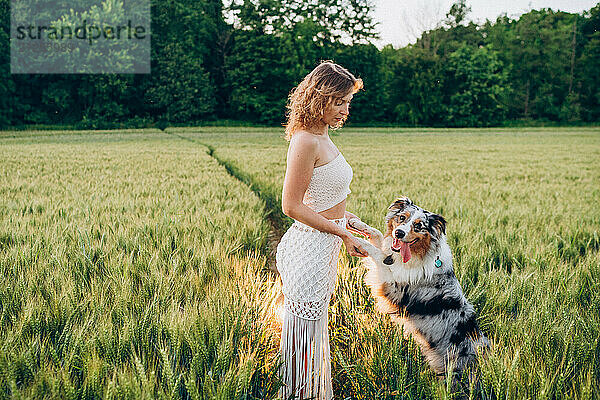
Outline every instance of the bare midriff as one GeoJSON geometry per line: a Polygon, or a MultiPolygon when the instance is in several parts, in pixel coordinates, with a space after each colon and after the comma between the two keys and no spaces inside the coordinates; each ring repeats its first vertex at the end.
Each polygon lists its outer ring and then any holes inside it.
{"type": "Polygon", "coordinates": [[[345,209],[346,202],[346,198],[339,203],[332,207],[326,210],[320,212],[318,213],[328,219],[339,219],[344,217],[346,208],[345,209]]]}

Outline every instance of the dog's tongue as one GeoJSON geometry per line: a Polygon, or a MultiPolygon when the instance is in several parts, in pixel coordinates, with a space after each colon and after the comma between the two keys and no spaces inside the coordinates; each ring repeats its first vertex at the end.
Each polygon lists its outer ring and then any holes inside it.
{"type": "Polygon", "coordinates": [[[405,242],[402,242],[400,251],[403,259],[403,262],[406,263],[410,260],[411,256],[411,252],[409,244],[405,242]]]}
{"type": "Polygon", "coordinates": [[[392,249],[396,250],[397,251],[399,250],[402,256],[403,263],[407,263],[410,259],[411,257],[411,253],[409,244],[400,240],[396,238],[393,238],[392,249]]]}

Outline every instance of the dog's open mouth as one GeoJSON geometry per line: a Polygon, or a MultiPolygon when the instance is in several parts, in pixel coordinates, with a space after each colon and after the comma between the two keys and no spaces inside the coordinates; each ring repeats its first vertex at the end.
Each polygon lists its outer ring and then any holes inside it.
{"type": "Polygon", "coordinates": [[[410,259],[412,255],[411,254],[410,245],[416,243],[419,239],[418,237],[410,242],[404,242],[394,236],[391,248],[393,251],[400,252],[402,256],[403,263],[407,263],[410,259]]]}

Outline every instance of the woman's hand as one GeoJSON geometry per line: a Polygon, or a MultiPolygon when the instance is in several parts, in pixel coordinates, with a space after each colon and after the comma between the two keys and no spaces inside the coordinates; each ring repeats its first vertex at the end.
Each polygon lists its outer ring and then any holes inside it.
{"type": "Polygon", "coordinates": [[[348,233],[348,234],[341,237],[344,243],[348,252],[351,256],[360,257],[367,257],[368,255],[367,251],[364,249],[360,243],[352,234],[348,233]]]}

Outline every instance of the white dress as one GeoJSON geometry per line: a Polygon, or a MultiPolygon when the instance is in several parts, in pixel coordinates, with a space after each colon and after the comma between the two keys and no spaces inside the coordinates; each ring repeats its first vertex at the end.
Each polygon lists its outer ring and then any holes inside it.
{"type": "MultiPolygon", "coordinates": [[[[331,375],[327,308],[336,283],[338,258],[343,241],[339,236],[317,230],[296,220],[282,238],[277,248],[276,257],[276,264],[282,280],[282,289],[284,296],[284,312],[280,351],[283,363],[281,373],[282,379],[285,384],[280,393],[283,399],[296,398],[333,399],[331,375]]],[[[312,177],[302,202],[316,212],[326,210],[344,200],[350,192],[349,186],[352,178],[352,169],[340,152],[333,160],[324,165],[314,168],[312,177]]],[[[330,220],[346,228],[346,218],[330,220]]]]}

